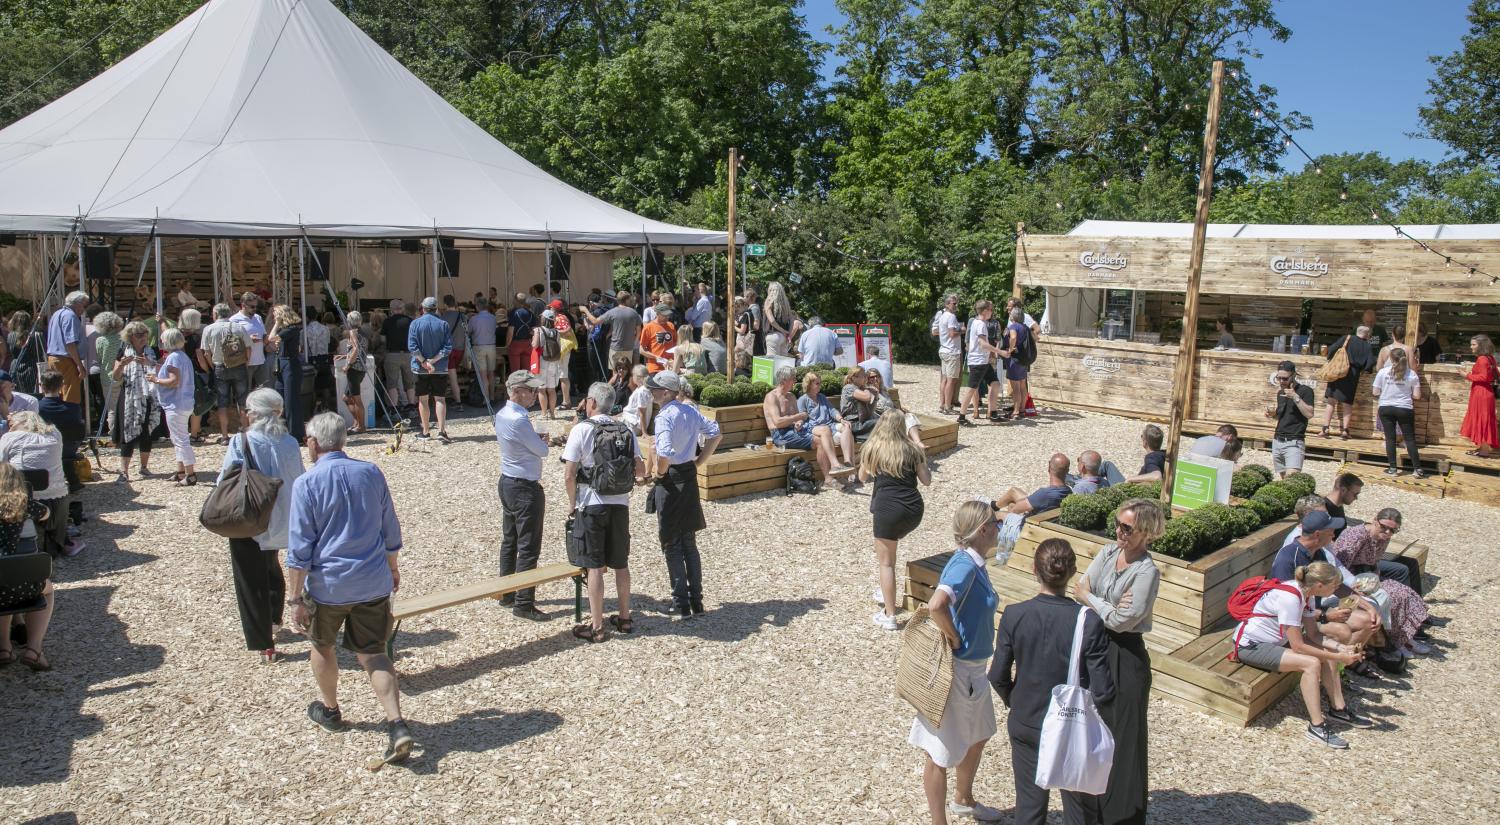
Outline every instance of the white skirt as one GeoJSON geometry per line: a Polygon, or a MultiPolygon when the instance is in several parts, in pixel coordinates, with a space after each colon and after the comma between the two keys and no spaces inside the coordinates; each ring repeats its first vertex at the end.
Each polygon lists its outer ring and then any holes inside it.
{"type": "Polygon", "coordinates": [[[926,751],[934,763],[945,769],[956,767],[973,744],[992,738],[998,732],[991,687],[987,677],[988,661],[964,661],[955,659],[952,686],[939,728],[935,729],[919,714],[914,718],[908,743],[926,751]]]}
{"type": "Polygon", "coordinates": [[[558,386],[562,372],[562,363],[561,359],[553,360],[539,359],[539,376],[543,385],[543,389],[551,389],[558,386]]]}

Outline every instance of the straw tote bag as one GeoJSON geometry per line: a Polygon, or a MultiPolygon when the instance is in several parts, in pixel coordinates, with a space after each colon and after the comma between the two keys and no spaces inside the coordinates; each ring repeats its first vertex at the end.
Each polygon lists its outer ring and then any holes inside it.
{"type": "Polygon", "coordinates": [[[1331,383],[1342,379],[1349,373],[1350,363],[1347,351],[1348,344],[1347,339],[1344,344],[1330,356],[1327,362],[1321,369],[1318,375],[1319,380],[1325,383],[1331,383]]]}
{"type": "Polygon", "coordinates": [[[273,513],[278,492],[284,482],[261,472],[256,468],[247,436],[240,434],[243,463],[231,468],[205,501],[200,512],[200,523],[211,532],[226,538],[237,539],[252,538],[266,531],[273,513]]]}
{"type": "Polygon", "coordinates": [[[1053,688],[1050,703],[1042,724],[1035,781],[1041,788],[1065,790],[1097,795],[1107,791],[1114,752],[1114,741],[1111,733],[1098,714],[1091,691],[1079,686],[1084,629],[1088,608],[1080,608],[1071,647],[1068,681],[1053,688]]]}
{"type": "MultiPolygon", "coordinates": [[[[940,630],[932,620],[929,609],[925,605],[916,610],[902,631],[896,681],[896,695],[906,701],[935,729],[940,728],[943,715],[950,693],[953,676],[953,662],[952,649],[940,630]]],[[[965,600],[974,587],[972,580],[964,595],[965,600]]],[[[962,610],[964,600],[960,600],[957,612],[962,610]]]]}

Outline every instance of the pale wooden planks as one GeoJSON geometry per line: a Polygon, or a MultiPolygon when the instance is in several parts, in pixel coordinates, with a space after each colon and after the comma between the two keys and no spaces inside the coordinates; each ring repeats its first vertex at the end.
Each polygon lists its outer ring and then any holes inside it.
{"type": "Polygon", "coordinates": [[[497,598],[504,595],[557,580],[572,578],[583,574],[583,570],[568,564],[559,563],[546,565],[527,571],[506,576],[489,578],[456,588],[413,598],[400,600],[393,605],[392,612],[397,621],[404,619],[486,598],[497,598]]]}

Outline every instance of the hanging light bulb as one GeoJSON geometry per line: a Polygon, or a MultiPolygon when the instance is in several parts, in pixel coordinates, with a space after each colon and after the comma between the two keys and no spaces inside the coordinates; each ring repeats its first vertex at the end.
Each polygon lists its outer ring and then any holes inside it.
{"type": "Polygon", "coordinates": [[[1451,257],[1445,256],[1445,268],[1451,268],[1452,262],[1451,257]]]}
{"type": "Polygon", "coordinates": [[[1264,113],[1262,109],[1258,106],[1253,109],[1252,114],[1254,118],[1258,119],[1263,117],[1264,113]]]}
{"type": "Polygon", "coordinates": [[[770,210],[773,213],[777,211],[777,205],[773,203],[770,210]]]}
{"type": "Polygon", "coordinates": [[[986,257],[988,256],[988,252],[987,247],[981,250],[981,255],[982,257],[986,257]]]}
{"type": "Polygon", "coordinates": [[[1289,136],[1284,136],[1282,141],[1284,148],[1289,148],[1292,144],[1292,138],[1289,136]]]}
{"type": "Polygon", "coordinates": [[[1102,188],[1108,189],[1110,182],[1107,178],[1102,181],[1102,188]]]}
{"type": "Polygon", "coordinates": [[[1323,170],[1321,166],[1316,166],[1314,170],[1316,175],[1323,175],[1323,170]]]}
{"type": "Polygon", "coordinates": [[[943,265],[948,265],[949,261],[949,259],[947,258],[943,258],[942,261],[943,265]]]}
{"type": "Polygon", "coordinates": [[[823,249],[823,244],[824,243],[820,242],[816,244],[816,248],[819,250],[823,249]]]}
{"type": "Polygon", "coordinates": [[[1063,204],[1061,201],[1057,201],[1055,204],[1056,209],[1060,210],[1063,208],[1063,204]]]}
{"type": "Polygon", "coordinates": [[[1348,197],[1348,194],[1347,190],[1341,190],[1338,198],[1342,201],[1347,201],[1348,197]]]}

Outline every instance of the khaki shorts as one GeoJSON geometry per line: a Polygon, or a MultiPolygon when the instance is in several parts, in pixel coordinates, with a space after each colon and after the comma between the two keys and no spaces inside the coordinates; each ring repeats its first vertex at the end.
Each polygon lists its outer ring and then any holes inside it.
{"type": "Polygon", "coordinates": [[[343,629],[343,647],[353,652],[368,655],[384,653],[393,632],[395,621],[392,613],[390,596],[369,602],[341,605],[328,605],[311,602],[308,636],[313,644],[320,647],[331,647],[336,643],[339,630],[343,629]]]}
{"type": "Polygon", "coordinates": [[[475,346],[472,351],[475,364],[478,370],[491,373],[495,371],[497,362],[496,349],[494,346],[475,346]]]}
{"type": "Polygon", "coordinates": [[[961,369],[961,354],[955,353],[953,354],[940,354],[941,372],[941,377],[945,379],[953,379],[959,376],[961,369]]]}
{"type": "Polygon", "coordinates": [[[398,353],[388,353],[384,356],[383,363],[385,380],[387,389],[395,390],[399,392],[404,390],[409,391],[415,389],[415,375],[411,367],[411,355],[405,351],[398,353]]]}

